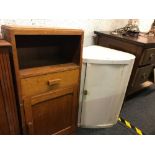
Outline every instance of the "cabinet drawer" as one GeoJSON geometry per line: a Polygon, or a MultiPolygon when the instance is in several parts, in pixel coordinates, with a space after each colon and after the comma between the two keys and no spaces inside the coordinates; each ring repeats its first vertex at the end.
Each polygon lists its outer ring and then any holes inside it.
{"type": "Polygon", "coordinates": [[[140,65],[154,64],[155,64],[155,48],[148,48],[150,49],[145,49],[143,52],[142,59],[141,57],[140,65]]]}
{"type": "Polygon", "coordinates": [[[35,95],[46,92],[51,90],[55,90],[60,88],[67,87],[67,86],[77,84],[79,79],[79,69],[75,69],[73,70],[61,71],[61,72],[45,74],[46,75],[41,75],[33,77],[25,78],[21,80],[22,94],[22,96],[30,96],[35,95]]]}
{"type": "Polygon", "coordinates": [[[143,83],[143,82],[147,81],[149,77],[153,67],[152,65],[147,65],[149,66],[142,67],[137,69],[134,79],[132,83],[132,87],[136,87],[143,83]]]}

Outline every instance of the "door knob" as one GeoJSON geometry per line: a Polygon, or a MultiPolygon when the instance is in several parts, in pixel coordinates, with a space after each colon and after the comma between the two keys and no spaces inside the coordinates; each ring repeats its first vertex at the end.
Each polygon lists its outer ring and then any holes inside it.
{"type": "Polygon", "coordinates": [[[88,93],[87,89],[86,91],[85,89],[83,92],[84,95],[87,95],[88,93]]]}

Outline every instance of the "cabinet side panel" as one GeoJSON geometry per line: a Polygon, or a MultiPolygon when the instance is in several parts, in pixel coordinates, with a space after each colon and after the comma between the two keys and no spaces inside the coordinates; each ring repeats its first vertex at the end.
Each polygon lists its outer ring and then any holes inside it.
{"type": "Polygon", "coordinates": [[[4,103],[3,94],[2,96],[2,91],[1,82],[0,85],[0,135],[9,134],[10,134],[9,126],[6,113],[4,103]]]}
{"type": "Polygon", "coordinates": [[[5,108],[8,120],[10,130],[10,134],[18,134],[20,133],[19,129],[19,125],[17,113],[16,101],[15,99],[13,83],[12,78],[11,70],[10,66],[9,53],[9,49],[7,46],[6,48],[2,48],[2,53],[0,58],[1,64],[2,76],[1,80],[2,88],[2,93],[4,97],[4,100],[5,108]]]}

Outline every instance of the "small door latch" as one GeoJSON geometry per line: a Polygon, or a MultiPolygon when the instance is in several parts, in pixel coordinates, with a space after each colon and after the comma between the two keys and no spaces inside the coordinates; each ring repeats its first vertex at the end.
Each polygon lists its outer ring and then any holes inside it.
{"type": "Polygon", "coordinates": [[[85,89],[83,92],[84,95],[87,95],[88,93],[87,89],[86,91],[85,89]]]}

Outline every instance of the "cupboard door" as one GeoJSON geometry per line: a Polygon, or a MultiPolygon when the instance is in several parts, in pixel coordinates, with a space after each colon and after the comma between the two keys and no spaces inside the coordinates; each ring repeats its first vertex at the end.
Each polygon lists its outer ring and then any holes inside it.
{"type": "Polygon", "coordinates": [[[24,103],[25,115],[27,127],[27,134],[47,135],[48,134],[70,134],[75,130],[76,126],[76,122],[77,110],[76,112],[77,106],[77,87],[67,87],[69,88],[65,88],[54,91],[52,91],[42,94],[31,97],[27,97],[24,99],[24,103]]]}

